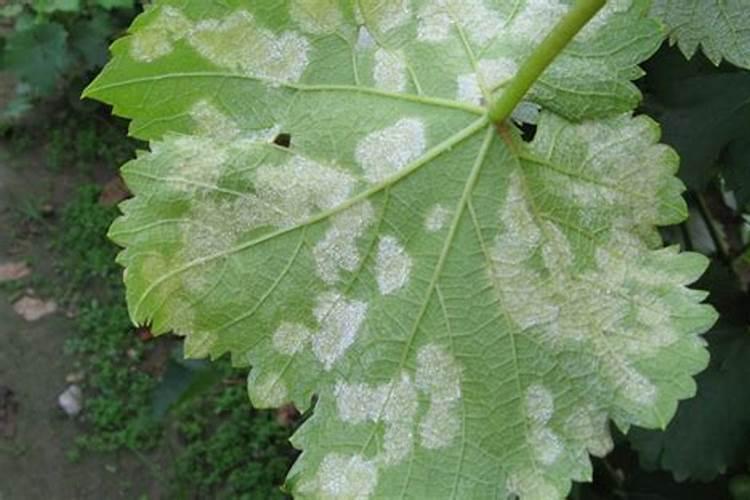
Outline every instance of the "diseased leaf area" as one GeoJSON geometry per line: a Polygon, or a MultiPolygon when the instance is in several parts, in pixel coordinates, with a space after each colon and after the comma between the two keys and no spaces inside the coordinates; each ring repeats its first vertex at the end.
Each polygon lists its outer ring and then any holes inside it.
{"type": "Polygon", "coordinates": [[[669,30],[670,42],[676,43],[687,58],[691,58],[700,46],[708,59],[717,65],[724,59],[735,65],[750,69],[750,9],[746,0],[653,0],[652,15],[662,20],[669,30]]]}
{"type": "Polygon", "coordinates": [[[502,1],[312,0],[254,2],[237,0],[221,3],[160,1],[135,21],[130,34],[113,45],[114,59],[86,92],[132,120],[131,133],[153,143],[122,171],[133,194],[109,233],[120,245],[132,321],[185,336],[187,355],[217,357],[229,351],[235,364],[252,366],[247,386],[254,405],[270,408],[291,401],[304,410],[317,395],[314,413],[292,440],[304,452],[289,474],[289,486],[298,498],[564,498],[572,480],[591,480],[590,454],[602,456],[613,447],[608,424],[665,427],[675,412],[677,401],[694,395],[693,375],[706,367],[709,358],[700,335],[715,322],[714,309],[701,303],[707,294],[686,288],[706,269],[705,257],[662,247],[656,226],[681,222],[687,215],[674,151],[658,143],[658,127],[650,119],[629,114],[641,96],[630,80],[642,75],[637,64],[654,53],[663,37],[658,23],[647,17],[648,1],[611,1],[542,75],[513,118],[537,123],[534,140],[525,143],[515,123],[490,124],[486,110],[569,5],[551,0],[502,1]]]}

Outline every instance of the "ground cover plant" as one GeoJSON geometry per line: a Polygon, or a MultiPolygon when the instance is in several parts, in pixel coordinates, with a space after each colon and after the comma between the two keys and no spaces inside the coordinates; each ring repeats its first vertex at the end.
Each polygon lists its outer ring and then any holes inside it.
{"type": "MultiPolygon", "coordinates": [[[[683,178],[694,192],[686,204],[675,151],[659,143],[659,126],[646,116],[632,114],[642,95],[631,81],[643,75],[640,67],[669,36],[690,57],[700,43],[711,61],[747,66],[748,11],[741,2],[553,1],[498,2],[336,1],[236,2],[221,4],[160,1],[135,21],[130,34],[113,45],[114,59],[85,93],[114,105],[115,112],[132,119],[130,133],[152,145],[122,169],[133,196],[109,234],[121,245],[131,320],[158,333],[172,330],[184,337],[188,357],[231,355],[235,366],[252,366],[247,387],[256,406],[275,407],[291,401],[301,409],[316,408],[292,440],[303,451],[287,482],[297,497],[346,498],[562,498],[572,482],[592,479],[590,455],[605,456],[614,446],[610,419],[618,430],[666,428],[680,401],[695,395],[694,374],[707,386],[722,387],[715,400],[685,403],[667,433],[634,430],[628,437],[644,463],[673,472],[676,478],[710,479],[747,459],[747,413],[710,411],[741,402],[747,314],[726,315],[710,334],[711,366],[703,335],[718,319],[703,293],[687,287],[701,276],[709,263],[701,254],[663,246],[663,238],[699,251],[701,230],[683,225],[676,234],[657,232],[657,227],[684,223],[689,207],[697,212],[721,268],[705,278],[716,305],[745,299],[746,234],[741,215],[746,205],[747,110],[741,93],[747,73],[737,68],[688,65],[662,79],[648,75],[645,109],[664,124],[664,140],[685,154],[683,178]],[[686,440],[683,434],[710,418],[722,437],[686,440]],[[686,116],[705,114],[713,114],[703,131],[684,126],[686,116]],[[684,12],[701,11],[686,32],[684,12]]],[[[740,499],[745,478],[736,474],[730,489],[740,499]]]]}

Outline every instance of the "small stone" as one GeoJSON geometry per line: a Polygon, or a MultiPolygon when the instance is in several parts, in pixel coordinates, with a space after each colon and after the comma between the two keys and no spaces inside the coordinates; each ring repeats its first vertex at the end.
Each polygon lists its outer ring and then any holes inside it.
{"type": "Polygon", "coordinates": [[[81,412],[83,404],[83,394],[81,389],[78,385],[72,384],[65,391],[58,396],[58,403],[61,409],[70,417],[75,417],[81,412]]]}
{"type": "Polygon", "coordinates": [[[17,280],[27,276],[32,272],[25,262],[8,262],[0,264],[0,283],[17,280]]]}
{"type": "Polygon", "coordinates": [[[84,376],[83,372],[73,372],[66,375],[66,382],[70,384],[76,384],[82,382],[84,378],[84,376]]]}
{"type": "Polygon", "coordinates": [[[33,322],[38,320],[57,311],[57,303],[51,300],[45,301],[35,297],[25,296],[16,302],[15,302],[13,306],[14,311],[21,316],[27,321],[33,322]]]}

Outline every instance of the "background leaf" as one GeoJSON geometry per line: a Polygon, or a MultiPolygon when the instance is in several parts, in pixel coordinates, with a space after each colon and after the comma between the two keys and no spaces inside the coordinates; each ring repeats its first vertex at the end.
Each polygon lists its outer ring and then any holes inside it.
{"type": "Polygon", "coordinates": [[[735,65],[750,69],[750,11],[745,0],[653,0],[652,15],[662,20],[668,26],[670,41],[677,44],[688,59],[692,57],[699,46],[710,60],[717,66],[723,58],[735,65]]]}

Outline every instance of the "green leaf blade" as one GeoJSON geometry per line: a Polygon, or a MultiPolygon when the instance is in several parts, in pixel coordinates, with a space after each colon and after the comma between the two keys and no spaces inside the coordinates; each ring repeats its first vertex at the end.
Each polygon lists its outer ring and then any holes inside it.
{"type": "MultiPolygon", "coordinates": [[[[658,143],[658,127],[648,119],[624,113],[574,124],[542,101],[535,140],[526,144],[512,123],[495,128],[486,118],[482,98],[497,90],[475,85],[483,69],[495,75],[513,68],[500,54],[519,56],[536,39],[503,8],[470,1],[468,18],[510,17],[508,33],[486,23],[482,30],[443,34],[444,17],[426,20],[429,1],[403,10],[400,2],[361,2],[359,14],[323,0],[313,21],[299,12],[308,2],[291,3],[289,12],[259,6],[252,13],[264,37],[249,31],[262,68],[234,53],[213,53],[225,68],[211,68],[184,34],[164,40],[163,55],[136,63],[127,54],[170,2],[162,2],[137,23],[132,36],[115,44],[116,59],[88,91],[89,95],[117,102],[116,111],[134,118],[135,130],[153,140],[151,148],[122,169],[133,194],[109,234],[121,246],[132,321],[186,336],[186,354],[196,357],[231,354],[236,365],[252,365],[247,388],[255,406],[274,407],[290,401],[306,409],[317,395],[315,411],[293,440],[305,452],[290,474],[290,484],[299,498],[495,498],[516,494],[525,499],[564,498],[572,480],[590,480],[589,453],[605,455],[612,445],[607,424],[665,427],[680,400],[694,395],[693,375],[706,366],[707,355],[699,335],[715,321],[713,309],[700,303],[706,295],[686,288],[705,270],[705,258],[661,247],[656,226],[681,221],[686,213],[674,152],[658,143]],[[300,34],[291,25],[309,31],[308,69],[290,73],[298,57],[284,48],[300,34]],[[279,65],[268,59],[267,35],[275,38],[279,65]],[[368,27],[366,40],[353,20],[358,16],[368,27]],[[491,59],[471,58],[480,44],[491,59]]],[[[190,20],[187,32],[206,31],[222,43],[235,24],[248,27],[248,16],[212,6],[207,21],[190,20]]],[[[619,88],[588,110],[559,93],[560,105],[571,118],[606,115],[629,108],[610,104],[628,93],[619,88]]],[[[545,20],[551,6],[530,1],[522,12],[545,20]]],[[[615,76],[626,86],[634,67],[615,76]]],[[[639,2],[616,18],[643,11],[639,2]]],[[[244,1],[235,10],[251,9],[244,1]]]]}
{"type": "Polygon", "coordinates": [[[720,1],[716,0],[654,0],[651,14],[665,23],[669,31],[670,42],[677,44],[685,56],[690,59],[700,47],[709,60],[718,66],[723,59],[739,67],[750,68],[750,12],[746,3],[741,0],[720,1]]]}

